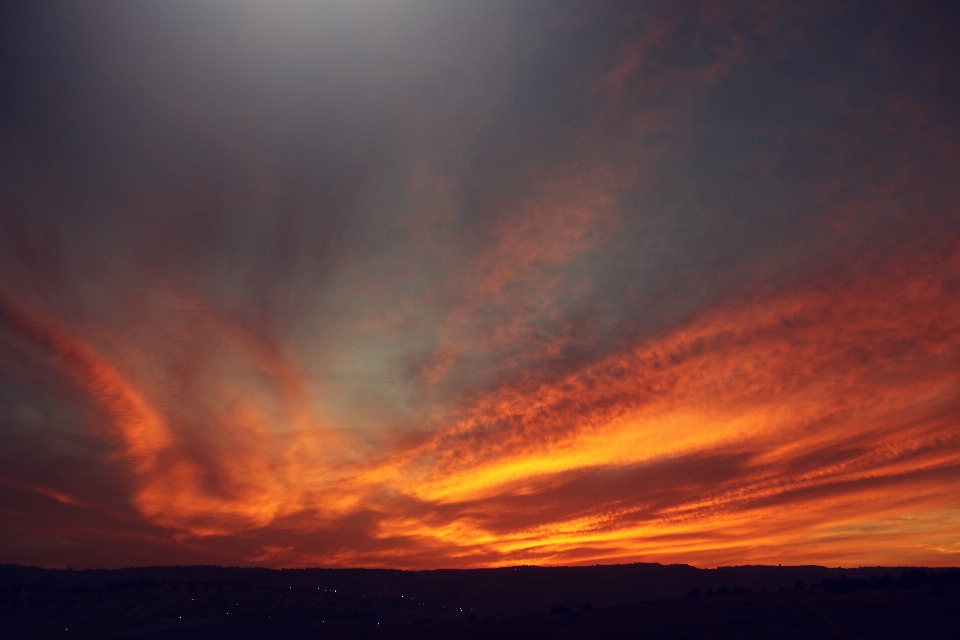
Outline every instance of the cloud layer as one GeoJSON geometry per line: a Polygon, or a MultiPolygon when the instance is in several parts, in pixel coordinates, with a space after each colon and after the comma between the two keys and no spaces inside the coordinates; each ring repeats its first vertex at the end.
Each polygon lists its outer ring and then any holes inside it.
{"type": "Polygon", "coordinates": [[[960,222],[956,15],[937,6],[759,3],[651,3],[641,9],[589,4],[299,3],[10,8],[3,77],[0,231],[0,500],[3,561],[84,566],[175,563],[424,567],[653,561],[694,563],[955,564],[960,553],[960,222]]]}

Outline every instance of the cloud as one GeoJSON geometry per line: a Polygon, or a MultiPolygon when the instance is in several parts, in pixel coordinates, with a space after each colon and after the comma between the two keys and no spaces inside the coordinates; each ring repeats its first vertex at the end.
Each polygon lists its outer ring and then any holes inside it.
{"type": "MultiPolygon", "coordinates": [[[[458,565],[608,561],[650,558],[673,554],[703,562],[754,561],[777,549],[783,559],[786,540],[832,535],[824,552],[832,559],[865,558],[861,540],[846,543],[829,532],[868,526],[882,518],[923,519],[933,512],[951,513],[960,458],[955,434],[959,308],[951,293],[960,258],[952,235],[933,247],[928,242],[896,243],[879,255],[866,255],[793,284],[709,308],[687,322],[571,373],[531,372],[504,380],[438,419],[436,432],[424,440],[398,444],[395,451],[356,462],[330,454],[330,447],[293,412],[271,432],[264,424],[264,386],[246,401],[235,395],[193,439],[217,438],[201,456],[170,427],[185,415],[175,404],[153,403],[87,346],[8,299],[3,306],[3,329],[41,349],[105,417],[104,432],[135,478],[132,502],[147,521],[203,538],[252,532],[294,541],[248,553],[249,561],[420,566],[429,556],[458,565]],[[324,532],[323,552],[302,544],[312,531],[324,532]]],[[[296,409],[296,393],[284,389],[284,370],[255,348],[245,355],[278,386],[281,407],[296,409]]],[[[216,406],[216,383],[205,395],[188,385],[188,397],[203,396],[208,407],[216,406]]],[[[231,331],[209,320],[208,335],[229,336],[231,331]]],[[[927,551],[924,562],[949,562],[950,557],[927,551]]],[[[810,557],[808,547],[799,547],[797,561],[810,557]]],[[[242,341],[224,343],[243,354],[242,341]]],[[[193,321],[193,336],[204,326],[193,321]]]]}
{"type": "MultiPolygon", "coordinates": [[[[560,379],[508,381],[464,409],[460,417],[425,444],[398,454],[367,473],[371,483],[392,488],[432,506],[423,517],[387,519],[384,537],[419,536],[447,549],[496,551],[508,563],[531,557],[550,562],[565,557],[564,548],[581,544],[615,544],[617,557],[645,557],[644,532],[702,538],[705,524],[762,519],[766,528],[778,526],[771,511],[790,504],[786,518],[797,526],[814,526],[829,502],[870,500],[872,515],[883,512],[880,487],[921,486],[931,474],[946,483],[916,496],[918,509],[925,498],[948,510],[958,462],[952,425],[957,416],[956,333],[960,312],[944,288],[957,266],[957,255],[948,242],[940,252],[913,254],[917,247],[901,247],[895,260],[878,258],[867,275],[849,277],[856,264],[830,271],[790,288],[715,309],[661,337],[560,379]],[[575,499],[570,474],[600,486],[590,507],[575,499]],[[610,473],[623,474],[625,497],[599,480],[610,473]],[[901,263],[919,265],[904,274],[901,263]]],[[[885,494],[902,514],[906,508],[899,497],[885,494]]],[[[737,545],[754,544],[742,537],[737,545]]]]}
{"type": "Polygon", "coordinates": [[[106,564],[105,540],[117,542],[124,558],[191,561],[416,567],[668,560],[713,564],[736,562],[956,562],[957,376],[957,151],[950,18],[934,6],[866,8],[853,3],[652,3],[631,7],[574,3],[548,8],[517,3],[448,7],[401,3],[168,8],[131,6],[109,16],[94,8],[66,8],[53,19],[28,10],[16,14],[15,64],[1,76],[0,403],[3,510],[23,525],[0,528],[15,559],[68,558],[70,544],[106,564]]]}

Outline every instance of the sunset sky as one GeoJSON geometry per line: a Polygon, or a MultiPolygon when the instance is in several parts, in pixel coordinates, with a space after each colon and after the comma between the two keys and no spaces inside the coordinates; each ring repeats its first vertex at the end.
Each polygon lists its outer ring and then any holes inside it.
{"type": "Polygon", "coordinates": [[[191,2],[63,2],[4,3],[0,17],[0,562],[76,568],[166,564],[427,568],[651,562],[695,564],[960,565],[960,10],[955,2],[728,1],[674,2],[364,0],[191,2]]]}

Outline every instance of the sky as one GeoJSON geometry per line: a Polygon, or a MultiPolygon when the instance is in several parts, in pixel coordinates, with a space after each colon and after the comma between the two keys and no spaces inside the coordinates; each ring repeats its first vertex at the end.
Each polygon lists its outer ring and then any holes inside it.
{"type": "Polygon", "coordinates": [[[955,3],[738,0],[650,2],[368,0],[191,2],[97,2],[4,3],[0,25],[0,562],[74,568],[188,564],[418,568],[629,563],[885,565],[960,566],[960,39],[960,10],[955,3]]]}

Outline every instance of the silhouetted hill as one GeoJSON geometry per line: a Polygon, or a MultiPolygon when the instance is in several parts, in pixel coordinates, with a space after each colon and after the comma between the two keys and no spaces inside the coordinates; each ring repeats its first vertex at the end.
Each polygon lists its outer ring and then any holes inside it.
{"type": "Polygon", "coordinates": [[[960,569],[881,568],[831,569],[815,566],[788,567],[746,566],[704,570],[685,565],[638,564],[584,567],[522,567],[481,570],[406,571],[350,569],[277,570],[196,566],[74,571],[0,565],[0,636],[15,638],[269,638],[363,637],[406,638],[657,638],[851,638],[960,638],[960,569]]]}

